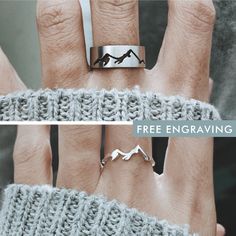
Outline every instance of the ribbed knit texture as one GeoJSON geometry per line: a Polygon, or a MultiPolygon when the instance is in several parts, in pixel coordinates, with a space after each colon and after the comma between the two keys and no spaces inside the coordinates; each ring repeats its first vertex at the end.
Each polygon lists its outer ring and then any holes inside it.
{"type": "Polygon", "coordinates": [[[109,91],[105,90],[67,89],[48,90],[48,89],[36,91],[29,90],[15,93],[4,96],[0,96],[0,121],[121,121],[144,120],[216,120],[220,119],[219,113],[212,105],[192,99],[188,100],[179,96],[172,96],[168,97],[155,93],[149,92],[141,93],[138,89],[119,91],[115,89],[109,91]]]}
{"type": "Polygon", "coordinates": [[[159,221],[155,218],[149,216],[134,209],[127,208],[124,204],[119,203],[116,201],[109,201],[101,196],[87,195],[86,193],[73,190],[59,189],[46,186],[9,185],[5,192],[5,196],[2,209],[0,215],[0,236],[50,236],[54,235],[59,236],[94,236],[161,236],[190,236],[187,225],[182,227],[175,225],[171,225],[166,221],[159,221]]]}

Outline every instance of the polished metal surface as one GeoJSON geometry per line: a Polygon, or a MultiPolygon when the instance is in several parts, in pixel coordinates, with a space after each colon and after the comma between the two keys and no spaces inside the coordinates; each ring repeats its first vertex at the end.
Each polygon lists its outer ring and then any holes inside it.
{"type": "Polygon", "coordinates": [[[127,45],[107,45],[109,46],[91,47],[90,50],[90,67],[93,68],[98,68],[102,69],[107,68],[145,68],[145,47],[143,46],[127,45]]]}
{"type": "Polygon", "coordinates": [[[131,152],[126,153],[118,149],[114,150],[111,154],[106,155],[102,161],[102,165],[104,166],[110,158],[112,162],[120,157],[122,157],[122,160],[128,161],[129,160],[136,154],[141,154],[145,161],[150,162],[151,162],[152,166],[155,166],[155,162],[153,158],[147,155],[139,145],[138,144],[135,148],[130,151],[131,152]]]}

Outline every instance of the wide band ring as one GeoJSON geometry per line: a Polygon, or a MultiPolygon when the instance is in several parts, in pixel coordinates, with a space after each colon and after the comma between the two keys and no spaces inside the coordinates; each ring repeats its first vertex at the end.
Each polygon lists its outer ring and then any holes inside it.
{"type": "Polygon", "coordinates": [[[127,45],[106,45],[108,46],[91,47],[90,50],[90,67],[93,68],[98,68],[102,69],[107,68],[145,68],[145,47],[143,46],[127,45]]]}
{"type": "Polygon", "coordinates": [[[111,154],[106,155],[102,161],[102,166],[104,166],[109,160],[113,161],[119,158],[120,157],[123,159],[121,160],[127,161],[131,159],[131,158],[135,156],[135,154],[141,154],[142,158],[143,156],[144,161],[150,162],[153,165],[151,166],[155,166],[155,162],[153,158],[146,154],[143,150],[138,144],[135,148],[130,151],[131,152],[126,153],[118,149],[114,150],[111,154]]]}

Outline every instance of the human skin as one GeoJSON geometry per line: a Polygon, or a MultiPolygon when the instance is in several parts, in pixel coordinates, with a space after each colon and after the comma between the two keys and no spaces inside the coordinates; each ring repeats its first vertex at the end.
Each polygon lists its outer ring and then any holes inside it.
{"type": "MultiPolygon", "coordinates": [[[[78,0],[39,0],[37,7],[37,20],[41,47],[42,77],[43,86],[51,88],[89,87],[110,89],[115,88],[131,88],[138,84],[141,91],[153,91],[169,95],[181,95],[185,97],[208,101],[209,95],[209,66],[212,36],[215,16],[214,6],[211,0],[169,0],[169,6],[168,25],[156,66],[152,70],[132,69],[89,70],[86,58],[81,9],[78,0]]],[[[131,207],[135,207],[161,219],[166,219],[172,223],[181,224],[190,224],[192,232],[197,232],[204,236],[216,235],[216,221],[213,186],[212,153],[213,142],[211,138],[170,138],[164,168],[164,173],[160,176],[154,173],[150,164],[143,161],[139,155],[128,162],[120,160],[113,162],[108,162],[103,170],[100,165],[101,126],[59,126],[59,166],[56,186],[61,187],[80,189],[91,193],[101,193],[112,199],[118,199],[131,207]]],[[[15,183],[36,184],[52,184],[51,153],[49,132],[50,128],[46,126],[19,126],[14,153],[15,177],[15,183]]],[[[139,44],[138,1],[128,0],[97,0],[91,2],[94,45],[121,44],[139,44]]],[[[117,148],[128,152],[138,144],[151,156],[151,140],[144,138],[134,138],[131,134],[131,126],[106,126],[105,154],[117,148]]],[[[5,94],[13,91],[26,89],[2,51],[0,57],[0,80],[1,84],[0,93],[5,94]]],[[[218,235],[225,235],[218,225],[217,231],[218,235]]]]}

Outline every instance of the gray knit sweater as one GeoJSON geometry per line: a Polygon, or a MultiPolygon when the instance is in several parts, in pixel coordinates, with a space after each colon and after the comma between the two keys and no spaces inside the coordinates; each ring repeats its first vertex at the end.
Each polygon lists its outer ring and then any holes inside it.
{"type": "Polygon", "coordinates": [[[110,91],[105,90],[81,89],[63,89],[51,90],[47,89],[45,90],[34,91],[30,90],[9,94],[5,96],[0,96],[0,121],[121,121],[144,120],[216,120],[220,119],[219,113],[212,105],[192,99],[186,99],[180,96],[165,96],[151,92],[141,92],[137,89],[120,91],[114,89],[110,91]]]}
{"type": "Polygon", "coordinates": [[[190,236],[187,225],[182,226],[172,225],[163,220],[158,220],[145,214],[135,209],[131,209],[115,200],[109,201],[102,196],[88,195],[86,193],[73,190],[60,189],[47,186],[38,186],[16,185],[14,184],[7,187],[0,215],[0,236],[50,236],[54,235],[59,236],[132,236],[190,236]]]}

